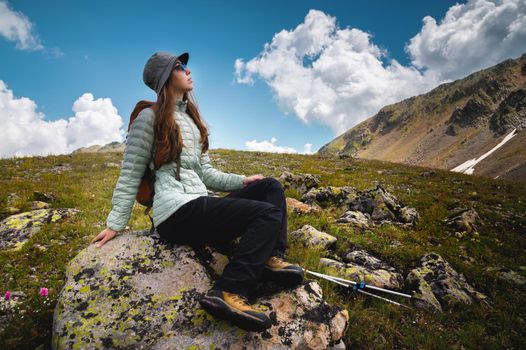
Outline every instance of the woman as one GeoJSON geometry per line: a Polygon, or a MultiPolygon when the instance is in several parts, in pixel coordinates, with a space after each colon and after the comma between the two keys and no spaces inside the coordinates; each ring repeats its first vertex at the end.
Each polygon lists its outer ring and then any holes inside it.
{"type": "Polygon", "coordinates": [[[286,286],[296,286],[304,280],[303,269],[299,266],[285,261],[284,254],[287,244],[287,217],[286,202],[283,188],[277,179],[260,175],[247,176],[221,172],[211,166],[208,154],[208,130],[189,92],[193,89],[189,70],[186,66],[190,54],[184,53],[178,56],[165,52],[157,52],[149,58],[144,68],[143,77],[144,83],[157,93],[156,107],[142,110],[132,124],[127,138],[121,172],[112,197],[112,209],[106,221],[107,227],[91,241],[100,247],[124,229],[130,217],[140,181],[146,167],[154,168],[154,161],[162,165],[156,170],[155,191],[153,202],[153,222],[161,238],[174,243],[195,246],[226,244],[241,235],[239,243],[231,253],[230,261],[225,267],[222,275],[200,301],[204,309],[216,317],[229,319],[241,329],[263,331],[271,326],[270,317],[248,305],[248,294],[252,292],[261,275],[286,286]],[[207,187],[230,193],[224,197],[209,197],[207,187]]]}

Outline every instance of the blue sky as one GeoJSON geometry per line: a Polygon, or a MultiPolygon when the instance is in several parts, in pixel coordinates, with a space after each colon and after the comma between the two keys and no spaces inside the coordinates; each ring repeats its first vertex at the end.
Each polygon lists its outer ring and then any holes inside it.
{"type": "Polygon", "coordinates": [[[155,94],[142,82],[142,71],[147,58],[156,51],[190,52],[189,62],[197,104],[211,131],[211,148],[304,152],[314,152],[342,132],[371,116],[382,106],[429,90],[442,82],[453,80],[525,51],[524,33],[514,33],[510,23],[524,20],[524,1],[509,1],[517,8],[503,9],[501,17],[491,15],[487,1],[456,2],[452,1],[257,1],[110,1],[15,1],[0,1],[0,62],[1,100],[0,117],[10,124],[11,133],[4,135],[9,142],[0,149],[1,156],[71,152],[75,148],[96,142],[122,141],[132,107],[140,99],[155,99],[155,94]],[[514,41],[494,47],[506,33],[494,26],[508,29],[514,41]],[[471,33],[482,24],[491,29],[474,38],[461,33],[471,33]],[[460,44],[478,49],[466,57],[460,44]],[[444,16],[455,4],[450,17],[440,26],[444,16]],[[33,141],[21,141],[33,132],[33,141]],[[413,37],[413,44],[409,52],[405,48],[413,37]],[[472,28],[465,28],[467,18],[472,24],[472,28]],[[92,128],[94,133],[81,129],[92,128]]]}

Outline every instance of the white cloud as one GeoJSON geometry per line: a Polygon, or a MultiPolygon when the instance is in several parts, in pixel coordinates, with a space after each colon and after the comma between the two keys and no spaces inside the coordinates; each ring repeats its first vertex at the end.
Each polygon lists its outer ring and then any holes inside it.
{"type": "Polygon", "coordinates": [[[234,62],[235,76],[238,83],[253,84],[255,76],[261,78],[272,90],[278,105],[285,115],[291,113],[307,124],[315,121],[330,127],[336,137],[377,112],[381,107],[430,90],[439,84],[489,66],[509,57],[516,57],[526,50],[525,0],[511,0],[494,4],[484,0],[473,0],[464,5],[451,6],[441,24],[437,24],[430,16],[424,17],[422,31],[411,39],[406,49],[413,59],[413,64],[405,66],[390,58],[388,52],[373,43],[371,34],[356,28],[338,28],[335,17],[313,9],[308,12],[303,22],[291,30],[283,30],[275,34],[270,43],[265,43],[264,48],[257,56],[247,61],[240,58],[234,62]]]}
{"type": "Polygon", "coordinates": [[[8,40],[16,43],[16,48],[22,50],[35,51],[40,50],[48,55],[56,58],[64,55],[63,51],[58,48],[47,48],[41,43],[37,33],[33,30],[33,25],[27,16],[25,16],[22,12],[11,9],[8,5],[7,1],[0,0],[0,36],[2,36],[8,40]]]}
{"type": "Polygon", "coordinates": [[[10,41],[16,42],[16,48],[24,50],[41,50],[44,48],[39,39],[32,29],[33,25],[27,17],[23,13],[10,9],[6,1],[0,1],[0,34],[10,41]]]}
{"type": "MultiPolygon", "coordinates": [[[[264,140],[260,142],[254,139],[255,140],[245,142],[245,145],[249,151],[256,151],[276,153],[295,153],[293,154],[300,153],[293,148],[275,145],[277,140],[275,137],[272,137],[270,141],[264,140]]],[[[312,144],[304,144],[304,153],[307,154],[312,153],[311,148],[312,144]]]]}
{"type": "Polygon", "coordinates": [[[37,111],[37,104],[27,97],[16,98],[1,79],[0,81],[0,122],[2,126],[0,130],[0,157],[25,156],[40,155],[44,156],[52,154],[67,154],[80,147],[87,147],[97,144],[103,145],[113,141],[123,142],[125,133],[119,129],[123,126],[123,120],[119,115],[110,98],[100,98],[95,100],[91,93],[85,93],[74,102],[73,107],[74,115],[67,120],[61,119],[54,121],[46,121],[43,114],[37,111]]]}
{"type": "Polygon", "coordinates": [[[518,57],[526,51],[526,1],[522,0],[490,1],[486,0],[473,0],[463,4],[456,4],[449,9],[443,19],[438,24],[434,18],[427,16],[423,18],[423,26],[420,32],[411,39],[405,49],[410,56],[414,65],[419,68],[431,70],[445,79],[456,79],[464,77],[471,73],[496,64],[508,58],[518,57]]]}
{"type": "Polygon", "coordinates": [[[339,29],[336,25],[336,18],[317,10],[310,10],[301,24],[291,31],[283,30],[275,35],[270,44],[266,42],[262,53],[245,63],[241,58],[235,61],[237,82],[242,83],[252,83],[255,74],[266,82],[274,92],[278,104],[285,114],[293,113],[306,124],[316,121],[331,127],[335,135],[340,134],[371,115],[386,104],[395,102],[418,93],[429,88],[437,83],[432,74],[423,74],[413,67],[404,67],[395,60],[391,60],[387,66],[383,65],[382,58],[387,57],[387,53],[372,42],[370,34],[355,28],[347,28],[339,29]],[[304,65],[304,59],[312,61],[312,65],[304,65]]]}

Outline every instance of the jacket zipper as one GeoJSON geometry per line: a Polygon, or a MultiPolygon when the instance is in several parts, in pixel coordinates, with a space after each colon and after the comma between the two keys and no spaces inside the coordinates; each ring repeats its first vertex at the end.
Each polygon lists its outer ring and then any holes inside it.
{"type": "Polygon", "coordinates": [[[194,121],[190,120],[192,118],[186,118],[188,117],[184,116],[185,119],[192,132],[193,140],[193,146],[194,156],[197,156],[195,144],[196,143],[195,140],[196,140],[195,135],[194,128],[192,124],[193,122],[194,121]]]}
{"type": "MultiPolygon", "coordinates": [[[[176,113],[181,113],[181,119],[184,119],[184,122],[191,130],[193,138],[193,144],[194,156],[195,154],[195,149],[196,151],[195,144],[195,135],[194,130],[188,119],[184,113],[185,112],[181,112],[177,111],[176,113]]],[[[181,181],[180,181],[185,193],[186,193],[186,188],[183,182],[181,181]]]]}

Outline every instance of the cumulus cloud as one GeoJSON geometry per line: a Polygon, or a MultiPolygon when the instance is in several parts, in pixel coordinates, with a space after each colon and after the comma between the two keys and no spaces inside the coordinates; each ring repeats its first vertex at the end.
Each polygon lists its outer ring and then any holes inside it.
{"type": "Polygon", "coordinates": [[[431,70],[444,79],[456,79],[464,77],[471,73],[496,64],[508,58],[518,57],[526,51],[526,1],[522,0],[492,1],[486,0],[473,0],[463,4],[456,4],[449,9],[443,19],[438,24],[433,17],[427,16],[423,18],[423,26],[420,32],[410,40],[405,49],[412,59],[412,64],[420,69],[431,70]]]}
{"type": "Polygon", "coordinates": [[[103,145],[113,141],[123,142],[125,134],[120,129],[123,125],[123,120],[119,115],[110,98],[101,98],[95,99],[91,93],[85,93],[75,101],[72,108],[75,115],[66,120],[46,121],[43,114],[37,111],[37,103],[26,97],[15,98],[12,91],[8,89],[4,81],[0,80],[0,121],[2,125],[0,129],[0,157],[25,156],[40,155],[44,156],[52,154],[67,154],[80,147],[87,147],[98,144],[103,145]]]}
{"type": "MultiPolygon", "coordinates": [[[[293,154],[300,153],[291,147],[280,146],[276,144],[277,139],[273,136],[270,141],[264,140],[260,142],[254,139],[255,140],[245,142],[245,145],[249,151],[256,151],[278,153],[295,153],[293,154]]],[[[311,148],[312,144],[304,144],[304,154],[308,154],[312,153],[311,148]]]]}
{"type": "Polygon", "coordinates": [[[372,34],[357,28],[339,28],[336,22],[336,18],[314,9],[308,12],[303,22],[293,29],[279,31],[257,56],[247,61],[239,57],[234,64],[236,82],[252,85],[258,77],[272,89],[276,102],[285,115],[292,113],[306,124],[316,122],[330,126],[336,137],[376,113],[381,107],[430,90],[440,84],[494,64],[503,59],[517,56],[526,50],[525,0],[514,0],[493,3],[486,0],[471,0],[467,4],[452,6],[439,24],[429,16],[424,17],[422,30],[406,44],[406,50],[413,60],[412,64],[406,66],[389,57],[389,53],[373,42],[372,34]]]}
{"type": "Polygon", "coordinates": [[[0,0],[0,35],[8,40],[16,43],[16,48],[22,50],[34,51],[41,50],[45,53],[55,57],[63,56],[65,54],[58,48],[45,48],[42,44],[36,32],[34,31],[32,22],[21,12],[11,9],[6,1],[0,0]]]}
{"type": "Polygon", "coordinates": [[[285,114],[293,113],[306,124],[316,121],[331,127],[335,135],[339,135],[372,114],[385,105],[419,93],[438,83],[431,73],[422,73],[413,67],[406,67],[393,60],[384,66],[382,59],[388,59],[387,53],[371,41],[371,34],[355,28],[337,28],[336,18],[317,10],[310,10],[301,24],[291,31],[283,30],[275,35],[271,42],[264,45],[264,50],[256,57],[246,62],[238,58],[235,63],[237,83],[252,84],[256,75],[265,81],[275,93],[276,101],[285,114]]]}

